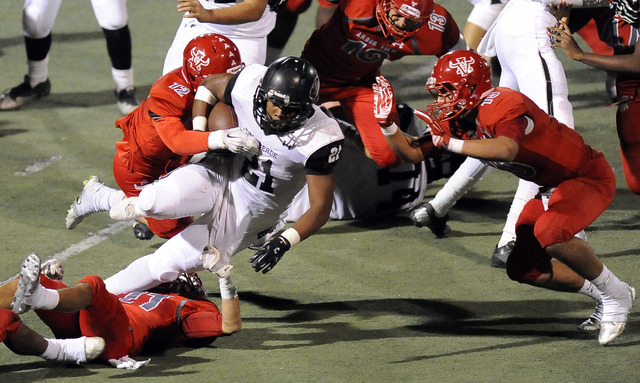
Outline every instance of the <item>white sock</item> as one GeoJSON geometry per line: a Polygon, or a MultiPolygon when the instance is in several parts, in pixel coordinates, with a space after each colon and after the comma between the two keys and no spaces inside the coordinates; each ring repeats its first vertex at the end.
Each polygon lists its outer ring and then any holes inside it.
{"type": "Polygon", "coordinates": [[[79,338],[63,339],[52,339],[44,338],[49,343],[44,353],[40,355],[43,359],[62,362],[69,362],[82,363],[86,362],[86,358],[84,337],[79,338]]]}
{"type": "Polygon", "coordinates": [[[457,201],[473,187],[477,181],[479,181],[490,168],[476,159],[468,158],[463,163],[442,187],[431,201],[428,202],[433,206],[436,217],[444,217],[457,201]]]}
{"type": "Polygon", "coordinates": [[[112,67],[111,70],[112,74],[116,87],[116,91],[120,91],[124,89],[129,89],[129,90],[134,88],[134,75],[133,68],[122,70],[116,69],[112,67]]]}
{"type": "Polygon", "coordinates": [[[585,281],[578,293],[588,296],[596,301],[600,301],[602,300],[600,292],[598,290],[594,284],[590,281],[585,279],[585,281]]]}
{"type": "Polygon", "coordinates": [[[28,60],[28,75],[30,80],[30,84],[32,88],[48,79],[48,71],[49,53],[44,59],[39,61],[34,61],[28,60]]]}
{"type": "Polygon", "coordinates": [[[105,196],[101,198],[102,202],[100,202],[101,206],[103,204],[105,199],[106,199],[106,204],[109,206],[103,206],[107,208],[103,210],[109,210],[116,204],[126,197],[124,192],[118,189],[108,188],[111,189],[107,191],[105,196]]]}
{"type": "Polygon", "coordinates": [[[39,284],[38,286],[29,299],[29,302],[33,309],[42,309],[51,310],[55,309],[58,304],[59,300],[59,295],[58,290],[48,289],[39,284]]]}
{"type": "Polygon", "coordinates": [[[528,181],[520,180],[509,211],[507,217],[501,238],[498,243],[498,247],[504,246],[509,242],[516,239],[515,227],[520,214],[528,201],[535,197],[538,192],[539,188],[536,184],[528,181]]]}
{"type": "Polygon", "coordinates": [[[627,288],[626,283],[624,283],[607,268],[606,265],[603,265],[603,269],[600,275],[596,278],[591,281],[602,294],[610,297],[617,296],[621,296],[627,293],[627,288]]]}

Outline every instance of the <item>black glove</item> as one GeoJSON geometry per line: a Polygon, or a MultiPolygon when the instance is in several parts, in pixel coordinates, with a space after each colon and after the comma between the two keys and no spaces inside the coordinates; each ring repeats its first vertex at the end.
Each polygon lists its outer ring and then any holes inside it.
{"type": "Polygon", "coordinates": [[[282,236],[279,236],[274,239],[270,240],[256,252],[256,254],[248,260],[257,273],[262,270],[263,275],[271,270],[281,259],[285,252],[289,250],[291,246],[288,240],[282,236]]]}

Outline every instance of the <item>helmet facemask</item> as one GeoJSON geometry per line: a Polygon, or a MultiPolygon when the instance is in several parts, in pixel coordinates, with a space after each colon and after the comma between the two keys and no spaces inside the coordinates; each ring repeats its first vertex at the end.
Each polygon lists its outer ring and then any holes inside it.
{"type": "Polygon", "coordinates": [[[423,0],[416,2],[406,3],[402,1],[394,0],[381,0],[376,7],[376,15],[382,31],[385,37],[394,36],[399,40],[403,40],[417,33],[421,26],[427,22],[430,14],[433,9],[433,3],[429,0],[423,0]],[[405,19],[405,26],[401,28],[392,20],[391,10],[398,16],[405,19]],[[430,7],[428,11],[418,9],[416,6],[424,8],[430,7]]]}

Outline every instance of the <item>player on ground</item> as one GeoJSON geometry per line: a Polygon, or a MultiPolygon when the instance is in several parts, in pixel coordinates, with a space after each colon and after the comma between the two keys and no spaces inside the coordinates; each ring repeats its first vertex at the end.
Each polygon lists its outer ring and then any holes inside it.
{"type": "Polygon", "coordinates": [[[110,294],[105,288],[104,282],[97,276],[86,276],[76,284],[70,287],[61,282],[62,268],[57,261],[42,271],[51,270],[55,273],[41,274],[39,257],[32,253],[23,262],[20,278],[0,287],[0,339],[15,352],[22,355],[37,355],[49,360],[71,363],[83,363],[95,359],[119,368],[135,369],[144,365],[150,361],[137,361],[131,358],[143,354],[156,353],[167,348],[184,346],[201,347],[213,342],[218,336],[227,335],[240,330],[241,322],[239,301],[235,286],[229,277],[220,278],[221,309],[206,298],[206,293],[196,275],[185,275],[153,292],[134,292],[117,296],[110,294]],[[17,314],[24,313],[33,308],[36,313],[53,332],[55,339],[45,339],[21,323],[17,314]]]}
{"type": "MultiPolygon", "coordinates": [[[[610,166],[602,154],[585,144],[581,136],[574,130],[552,118],[522,93],[506,88],[492,88],[490,68],[481,56],[471,51],[456,51],[443,56],[436,64],[426,86],[436,99],[421,115],[430,127],[433,144],[446,150],[480,159],[499,169],[508,171],[541,186],[540,194],[526,204],[516,225],[516,242],[507,262],[507,273],[512,280],[557,291],[585,293],[602,302],[602,312],[599,322],[599,344],[607,344],[623,333],[636,291],[626,283],[619,280],[597,257],[587,243],[574,235],[596,220],[612,201],[615,191],[615,178],[610,166]],[[471,138],[474,133],[478,139],[471,138]]],[[[399,133],[396,125],[387,123],[393,119],[380,114],[381,127],[390,145],[405,159],[415,161],[424,159],[422,147],[409,145],[413,139],[399,133]]],[[[388,82],[380,76],[374,89],[381,100],[391,97],[393,93],[388,82]]]]}

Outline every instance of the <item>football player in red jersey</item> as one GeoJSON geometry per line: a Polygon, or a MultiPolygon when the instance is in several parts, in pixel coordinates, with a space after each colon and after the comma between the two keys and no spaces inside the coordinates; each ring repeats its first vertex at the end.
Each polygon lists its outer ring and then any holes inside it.
{"type": "MultiPolygon", "coordinates": [[[[116,153],[113,164],[114,177],[121,190],[117,190],[104,185],[97,176],[86,181],[82,193],[70,207],[66,221],[66,227],[71,230],[88,215],[98,211],[107,211],[124,197],[137,196],[144,185],[149,184],[188,161],[193,155],[210,150],[224,148],[236,153],[257,153],[259,145],[250,135],[244,133],[238,128],[214,132],[206,132],[207,118],[196,121],[192,127],[191,111],[196,91],[201,81],[210,75],[239,69],[242,65],[240,54],[234,43],[227,37],[217,34],[206,34],[193,39],[185,48],[183,66],[164,75],[153,84],[148,97],[130,114],[117,120],[115,125],[123,131],[123,139],[116,143],[116,153]]],[[[151,232],[163,238],[170,238],[194,221],[190,216],[185,218],[160,220],[148,218],[146,222],[151,232]]],[[[137,238],[148,239],[154,234],[136,232],[137,238]]]]}
{"type": "Polygon", "coordinates": [[[228,335],[240,330],[241,322],[239,301],[236,289],[230,277],[220,278],[221,308],[208,300],[199,280],[196,275],[182,275],[179,280],[150,292],[133,292],[116,296],[108,293],[100,276],[86,276],[70,288],[55,278],[61,278],[61,267],[56,260],[48,270],[55,270],[52,276],[43,266],[41,275],[40,260],[36,254],[30,254],[23,263],[19,278],[0,287],[0,339],[16,354],[40,356],[48,360],[70,363],[84,363],[93,359],[120,368],[135,369],[149,362],[131,359],[137,355],[155,353],[168,348],[184,346],[201,347],[211,343],[219,336],[228,335]],[[45,339],[22,323],[18,315],[32,309],[53,332],[55,339],[45,339]]]}
{"type": "Polygon", "coordinates": [[[331,2],[336,9],[331,19],[313,33],[306,44],[301,57],[311,62],[318,71],[321,83],[319,103],[339,100],[346,119],[357,127],[369,157],[383,167],[393,166],[399,161],[392,149],[388,146],[379,130],[372,112],[373,94],[371,87],[385,60],[395,61],[407,55],[433,55],[440,56],[453,49],[464,49],[465,45],[457,25],[452,16],[441,5],[435,5],[433,0],[341,0],[331,2]]]}
{"type": "Polygon", "coordinates": [[[418,115],[428,123],[432,142],[421,142],[402,133],[393,122],[392,89],[384,77],[379,77],[375,86],[377,114],[381,129],[390,145],[402,158],[413,161],[422,161],[436,147],[480,159],[499,169],[508,171],[522,179],[528,180],[541,186],[541,193],[525,205],[516,225],[516,243],[507,261],[507,275],[515,281],[553,290],[584,293],[600,301],[592,318],[593,328],[600,326],[599,344],[607,344],[620,335],[625,327],[635,294],[634,288],[620,280],[603,264],[585,241],[575,236],[599,217],[611,203],[615,192],[615,177],[603,154],[589,147],[577,132],[547,114],[522,93],[506,88],[492,88],[490,68],[486,61],[475,52],[462,50],[448,53],[438,60],[426,85],[436,101],[418,115]]]}
{"type": "Polygon", "coordinates": [[[594,67],[616,73],[617,101],[613,104],[618,106],[616,119],[617,125],[617,131],[620,142],[623,170],[627,185],[633,193],[640,194],[640,130],[637,125],[640,114],[640,100],[637,96],[640,91],[640,50],[635,50],[640,30],[640,22],[638,22],[638,12],[631,7],[622,8],[627,13],[618,11],[619,15],[614,15],[614,12],[598,9],[590,13],[590,19],[594,19],[599,30],[601,39],[614,49],[613,55],[605,55],[585,52],[580,48],[571,35],[571,31],[566,23],[561,23],[560,27],[551,27],[549,33],[555,37],[557,42],[552,46],[562,47],[570,58],[594,67]]]}

